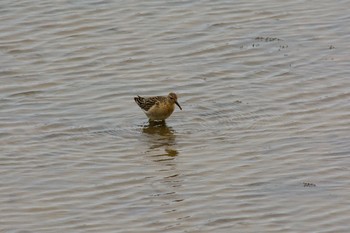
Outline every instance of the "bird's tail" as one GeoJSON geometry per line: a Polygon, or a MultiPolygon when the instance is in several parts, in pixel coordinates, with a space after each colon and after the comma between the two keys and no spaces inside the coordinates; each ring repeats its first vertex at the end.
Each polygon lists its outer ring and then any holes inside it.
{"type": "Polygon", "coordinates": [[[139,96],[135,97],[134,98],[135,102],[141,107],[144,103],[144,98],[139,96]]]}

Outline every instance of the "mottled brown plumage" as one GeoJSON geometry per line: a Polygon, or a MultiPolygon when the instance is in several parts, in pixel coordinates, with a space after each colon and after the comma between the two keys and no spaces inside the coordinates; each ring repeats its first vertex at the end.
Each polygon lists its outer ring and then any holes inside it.
{"type": "Polygon", "coordinates": [[[139,96],[134,98],[135,101],[139,106],[145,113],[149,119],[151,121],[164,120],[168,118],[173,112],[175,107],[175,103],[182,111],[182,109],[178,102],[177,101],[177,95],[174,93],[170,93],[168,94],[170,95],[166,96],[143,97],[139,96]]]}

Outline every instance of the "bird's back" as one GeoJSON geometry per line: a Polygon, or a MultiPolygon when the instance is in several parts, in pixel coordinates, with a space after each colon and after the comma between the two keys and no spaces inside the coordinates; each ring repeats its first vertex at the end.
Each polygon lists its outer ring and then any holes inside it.
{"type": "Polygon", "coordinates": [[[140,96],[134,98],[135,102],[137,103],[140,108],[147,112],[149,109],[160,101],[164,101],[166,98],[167,97],[159,96],[145,98],[140,96]]]}

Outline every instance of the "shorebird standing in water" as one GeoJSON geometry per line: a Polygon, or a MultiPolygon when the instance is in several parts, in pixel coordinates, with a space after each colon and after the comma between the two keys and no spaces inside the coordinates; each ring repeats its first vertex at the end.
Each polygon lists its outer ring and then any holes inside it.
{"type": "Polygon", "coordinates": [[[178,102],[177,101],[177,95],[172,92],[165,96],[143,97],[138,96],[134,98],[135,101],[144,112],[146,114],[150,121],[163,121],[169,117],[173,112],[175,108],[175,103],[182,111],[182,109],[178,102]]]}

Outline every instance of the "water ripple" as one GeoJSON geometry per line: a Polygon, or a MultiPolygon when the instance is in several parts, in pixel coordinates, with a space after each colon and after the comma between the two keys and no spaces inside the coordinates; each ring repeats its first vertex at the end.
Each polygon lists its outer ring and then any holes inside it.
{"type": "Polygon", "coordinates": [[[5,0],[0,3],[1,20],[0,31],[0,139],[0,181],[0,232],[233,232],[293,232],[349,232],[348,188],[350,124],[349,107],[349,21],[347,1],[289,1],[258,0],[253,2],[243,1],[124,1],[110,2],[102,0],[76,1],[15,1],[5,0]],[[133,100],[134,95],[166,95],[171,91],[177,92],[183,111],[176,109],[166,124],[151,124],[133,100]]]}

